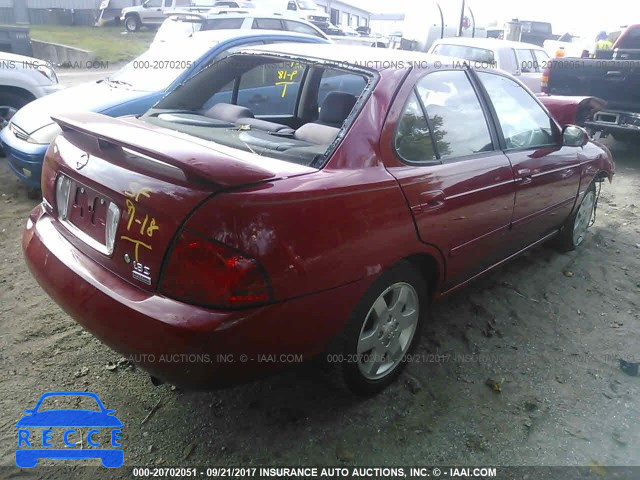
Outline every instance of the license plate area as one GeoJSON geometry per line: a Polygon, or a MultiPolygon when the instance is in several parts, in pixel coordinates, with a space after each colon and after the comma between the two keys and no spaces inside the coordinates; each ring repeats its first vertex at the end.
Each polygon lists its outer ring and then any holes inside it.
{"type": "Polygon", "coordinates": [[[70,185],[62,194],[66,199],[58,197],[61,202],[66,202],[65,214],[59,218],[62,224],[75,236],[88,245],[102,254],[110,256],[113,252],[115,229],[119,220],[120,212],[117,206],[107,198],[96,191],[72,179],[68,179],[70,185]]]}

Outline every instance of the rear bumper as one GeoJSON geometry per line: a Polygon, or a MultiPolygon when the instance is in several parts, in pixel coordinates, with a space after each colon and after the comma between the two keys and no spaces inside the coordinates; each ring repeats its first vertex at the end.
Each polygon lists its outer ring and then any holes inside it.
{"type": "Polygon", "coordinates": [[[40,188],[43,159],[49,145],[42,145],[32,144],[23,140],[18,139],[8,128],[4,128],[0,133],[0,141],[9,165],[11,169],[18,178],[30,188],[40,188]]]}
{"type": "Polygon", "coordinates": [[[636,134],[640,136],[640,113],[608,110],[604,110],[597,113],[592,120],[585,122],[585,126],[594,130],[606,133],[619,133],[636,134]]]}
{"type": "Polygon", "coordinates": [[[365,280],[329,291],[276,304],[242,311],[217,311],[191,306],[155,293],[145,292],[116,276],[84,255],[65,239],[58,229],[62,227],[40,205],[32,211],[23,235],[23,248],[28,267],[44,290],[76,321],[102,341],[154,375],[171,383],[192,388],[204,388],[246,381],[262,373],[296,363],[321,352],[332,338],[343,329],[345,321],[368,284],[365,280]]]}

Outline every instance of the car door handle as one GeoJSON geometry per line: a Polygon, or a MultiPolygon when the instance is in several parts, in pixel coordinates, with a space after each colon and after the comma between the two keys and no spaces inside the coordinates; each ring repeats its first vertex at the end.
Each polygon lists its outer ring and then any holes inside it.
{"type": "Polygon", "coordinates": [[[444,206],[446,198],[444,192],[440,190],[433,191],[429,191],[421,193],[419,197],[419,204],[412,207],[412,212],[415,214],[424,213],[442,208],[444,206]]]}
{"type": "Polygon", "coordinates": [[[607,77],[612,78],[620,78],[620,80],[623,76],[622,72],[620,71],[608,71],[606,74],[607,77]]]}
{"type": "Polygon", "coordinates": [[[257,94],[256,94],[249,99],[249,102],[254,103],[266,103],[268,99],[269,98],[263,95],[257,94]]]}
{"type": "Polygon", "coordinates": [[[525,169],[521,169],[517,171],[517,176],[516,181],[520,183],[522,185],[530,184],[533,180],[532,179],[532,172],[530,169],[526,168],[525,169]]]}

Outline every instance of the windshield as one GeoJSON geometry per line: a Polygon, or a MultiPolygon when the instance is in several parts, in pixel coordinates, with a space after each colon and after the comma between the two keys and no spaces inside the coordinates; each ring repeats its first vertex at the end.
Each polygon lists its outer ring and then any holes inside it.
{"type": "Polygon", "coordinates": [[[298,0],[297,2],[300,8],[300,9],[307,10],[314,10],[319,9],[313,0],[298,0]]]}
{"type": "Polygon", "coordinates": [[[490,63],[493,64],[495,60],[493,52],[490,50],[480,48],[461,45],[452,45],[443,44],[436,46],[432,53],[452,57],[460,58],[464,60],[490,63]]]}
{"type": "Polygon", "coordinates": [[[153,47],[134,60],[127,64],[123,68],[107,79],[109,85],[118,88],[125,88],[137,91],[154,92],[163,90],[170,86],[183,72],[192,67],[195,62],[214,46],[218,42],[198,42],[194,40],[193,42],[185,42],[171,45],[165,44],[153,47]]]}

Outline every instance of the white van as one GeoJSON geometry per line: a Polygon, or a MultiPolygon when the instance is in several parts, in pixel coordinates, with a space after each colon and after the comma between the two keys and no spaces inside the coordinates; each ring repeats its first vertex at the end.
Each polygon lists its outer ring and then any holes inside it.
{"type": "Polygon", "coordinates": [[[258,8],[271,11],[275,13],[282,13],[288,16],[300,18],[309,22],[321,28],[326,28],[329,24],[330,16],[312,0],[252,0],[258,8]]]}

